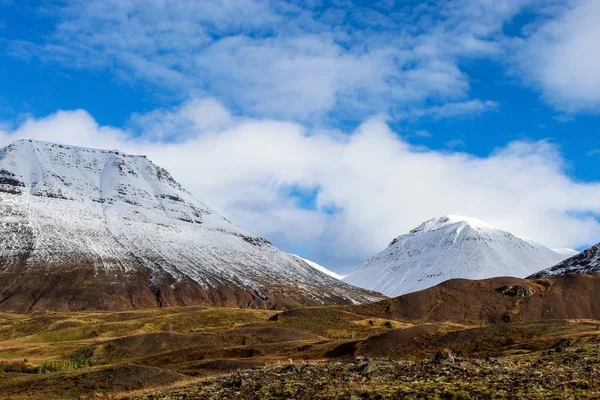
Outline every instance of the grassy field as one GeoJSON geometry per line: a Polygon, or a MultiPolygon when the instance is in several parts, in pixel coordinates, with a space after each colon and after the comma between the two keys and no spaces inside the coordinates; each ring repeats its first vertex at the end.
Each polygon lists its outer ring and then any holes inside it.
{"type": "MultiPolygon", "coordinates": [[[[205,398],[203,389],[232,384],[227,380],[236,374],[247,374],[248,388],[275,399],[284,392],[273,389],[276,381],[254,379],[262,373],[289,380],[289,395],[304,377],[306,385],[312,383],[311,374],[337,374],[350,382],[366,382],[355,389],[368,397],[405,390],[424,393],[424,387],[402,381],[402,387],[384,384],[381,378],[369,382],[352,374],[357,360],[374,359],[401,360],[419,371],[422,360],[432,359],[442,349],[466,360],[496,358],[505,364],[535,362],[551,350],[553,357],[565,357],[572,352],[595,362],[599,347],[600,322],[592,321],[549,321],[542,323],[513,323],[469,326],[452,323],[412,324],[408,322],[359,315],[339,307],[318,307],[279,311],[200,307],[186,307],[112,313],[82,312],[23,315],[0,313],[0,398],[35,399],[124,398],[152,393],[160,398],[182,398],[177,393],[196,393],[198,398],[205,398]],[[286,370],[291,366],[306,368],[308,375],[286,370]],[[570,348],[567,352],[554,352],[553,348],[570,348]]],[[[333,398],[347,394],[334,393],[334,387],[323,391],[333,398]]],[[[231,398],[232,391],[221,388],[222,396],[213,398],[231,398]]],[[[427,385],[434,385],[436,381],[429,379],[427,385]]],[[[261,398],[248,395],[242,398],[261,398]]]]}
{"type": "Polygon", "coordinates": [[[320,307],[280,312],[232,308],[186,307],[112,313],[95,312],[49,313],[29,315],[0,313],[0,396],[35,398],[75,398],[106,395],[181,383],[197,377],[208,376],[247,367],[255,367],[298,360],[323,359],[334,349],[347,341],[362,339],[407,324],[375,318],[371,319],[333,308],[320,307]],[[156,371],[168,371],[159,376],[166,376],[165,380],[156,378],[156,371]]]}

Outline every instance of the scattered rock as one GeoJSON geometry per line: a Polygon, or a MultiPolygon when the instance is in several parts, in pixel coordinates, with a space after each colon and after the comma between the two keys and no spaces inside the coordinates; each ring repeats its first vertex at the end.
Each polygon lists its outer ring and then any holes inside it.
{"type": "Polygon", "coordinates": [[[448,362],[452,363],[456,360],[454,356],[450,351],[446,350],[439,350],[434,356],[432,361],[435,363],[439,364],[444,362],[448,362]]]}
{"type": "Polygon", "coordinates": [[[236,376],[232,379],[224,383],[224,387],[228,388],[237,389],[241,388],[243,384],[243,380],[241,376],[236,376]]]}
{"type": "Polygon", "coordinates": [[[280,370],[280,373],[288,373],[297,372],[298,370],[299,369],[295,366],[297,365],[290,364],[284,367],[280,370]]]}
{"type": "Polygon", "coordinates": [[[556,352],[562,352],[566,351],[566,349],[575,345],[574,341],[570,339],[562,339],[551,348],[556,352]]]}
{"type": "Polygon", "coordinates": [[[230,399],[235,398],[250,400],[293,398],[323,400],[342,399],[453,398],[459,399],[474,398],[497,398],[502,397],[535,399],[550,398],[588,398],[590,394],[600,391],[600,382],[597,378],[597,366],[600,362],[599,356],[589,360],[579,357],[569,358],[573,353],[553,353],[541,364],[533,365],[531,361],[491,358],[487,360],[463,358],[459,359],[448,350],[444,349],[435,354],[434,360],[402,361],[383,359],[355,360],[351,362],[303,363],[281,367],[274,366],[245,372],[237,375],[216,377],[164,393],[142,396],[135,399],[154,400],[230,399]],[[569,357],[568,363],[560,362],[569,357]]]}
{"type": "Polygon", "coordinates": [[[364,363],[358,367],[358,370],[359,374],[363,375],[367,375],[373,372],[374,368],[371,362],[366,362],[364,363]]]}
{"type": "Polygon", "coordinates": [[[497,292],[508,296],[515,297],[527,297],[531,296],[535,293],[535,289],[530,286],[522,285],[504,285],[494,290],[497,292]]]}

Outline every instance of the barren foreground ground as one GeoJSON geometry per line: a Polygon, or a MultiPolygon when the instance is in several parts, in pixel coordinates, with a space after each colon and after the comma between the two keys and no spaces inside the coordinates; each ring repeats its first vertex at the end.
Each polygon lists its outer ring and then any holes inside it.
{"type": "Polygon", "coordinates": [[[278,366],[240,372],[207,380],[169,391],[133,397],[137,399],[261,399],[412,399],[429,398],[458,399],[521,398],[525,399],[566,398],[577,399],[600,396],[598,352],[591,355],[581,348],[561,354],[545,355],[536,359],[490,360],[472,359],[405,361],[381,360],[358,360],[351,362],[304,363],[299,365],[278,366]]]}
{"type": "Polygon", "coordinates": [[[314,399],[457,398],[575,398],[600,397],[600,320],[554,320],[534,323],[508,322],[485,324],[461,324],[446,322],[404,321],[364,315],[357,309],[345,307],[319,307],[280,311],[195,307],[112,313],[45,313],[32,315],[0,314],[0,399],[248,399],[291,398],[314,399]]]}

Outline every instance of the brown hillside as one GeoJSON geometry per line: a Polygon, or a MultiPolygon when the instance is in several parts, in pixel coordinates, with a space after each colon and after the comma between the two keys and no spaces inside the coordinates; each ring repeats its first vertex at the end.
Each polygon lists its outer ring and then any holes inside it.
{"type": "Polygon", "coordinates": [[[449,322],[476,324],[508,322],[529,322],[558,319],[600,319],[600,274],[586,275],[572,274],[549,279],[539,280],[529,280],[507,277],[478,280],[454,279],[425,290],[370,304],[344,307],[349,311],[360,314],[403,321],[436,322],[451,321],[449,322]]]}
{"type": "Polygon", "coordinates": [[[549,349],[567,341],[573,342],[584,337],[589,337],[596,341],[598,322],[590,322],[570,323],[566,321],[549,321],[547,322],[493,324],[477,327],[461,327],[455,324],[439,323],[425,324],[403,329],[395,329],[369,338],[357,344],[354,354],[369,357],[378,357],[402,359],[419,359],[432,356],[442,349],[449,349],[452,353],[465,357],[483,357],[505,353],[518,349],[525,352],[549,349]]]}
{"type": "MultiPolygon", "coordinates": [[[[600,343],[600,321],[553,321],[464,325],[450,322],[409,323],[357,314],[335,306],[303,308],[281,312],[238,308],[192,307],[168,308],[123,312],[50,312],[21,315],[0,312],[0,398],[55,399],[116,399],[140,396],[147,399],[204,398],[216,399],[311,398],[485,398],[582,398],[590,389],[599,387],[600,343]],[[513,397],[515,379],[527,390],[513,397]],[[231,376],[238,378],[221,386],[210,384],[231,376]],[[490,379],[500,379],[503,384],[494,387],[490,379]],[[380,375],[387,364],[392,375],[380,375]],[[297,371],[297,376],[291,384],[287,379],[297,371]],[[442,396],[444,387],[453,389],[442,396]],[[389,364],[389,359],[403,360],[389,364]],[[250,378],[255,372],[260,379],[250,378]]],[[[511,294],[531,293],[527,288],[508,289],[511,294]]]]}
{"type": "MultiPolygon", "coordinates": [[[[273,285],[263,290],[261,294],[233,282],[215,281],[209,290],[203,287],[192,279],[185,277],[178,281],[166,272],[160,273],[141,266],[126,273],[122,271],[110,271],[96,268],[92,262],[64,263],[58,266],[30,265],[24,262],[14,264],[0,258],[0,311],[28,313],[39,311],[123,311],[180,306],[203,305],[225,307],[240,307],[258,309],[280,309],[322,305],[321,301],[310,296],[293,285],[273,285]]],[[[385,298],[380,294],[349,286],[347,291],[369,296],[376,299],[385,298]]],[[[324,304],[352,304],[349,299],[332,294],[324,304]]]]}

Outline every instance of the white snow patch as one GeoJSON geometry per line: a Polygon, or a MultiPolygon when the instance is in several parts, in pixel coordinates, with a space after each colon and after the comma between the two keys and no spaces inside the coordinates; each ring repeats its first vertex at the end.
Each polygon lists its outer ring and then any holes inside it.
{"type": "Polygon", "coordinates": [[[345,275],[341,275],[334,272],[310,260],[301,257],[297,255],[293,255],[307,264],[317,270],[326,274],[336,279],[341,280],[345,277],[345,275]]]}
{"type": "Polygon", "coordinates": [[[579,251],[573,249],[567,248],[559,248],[557,249],[553,249],[553,251],[566,257],[571,257],[580,253],[579,251]]]}

